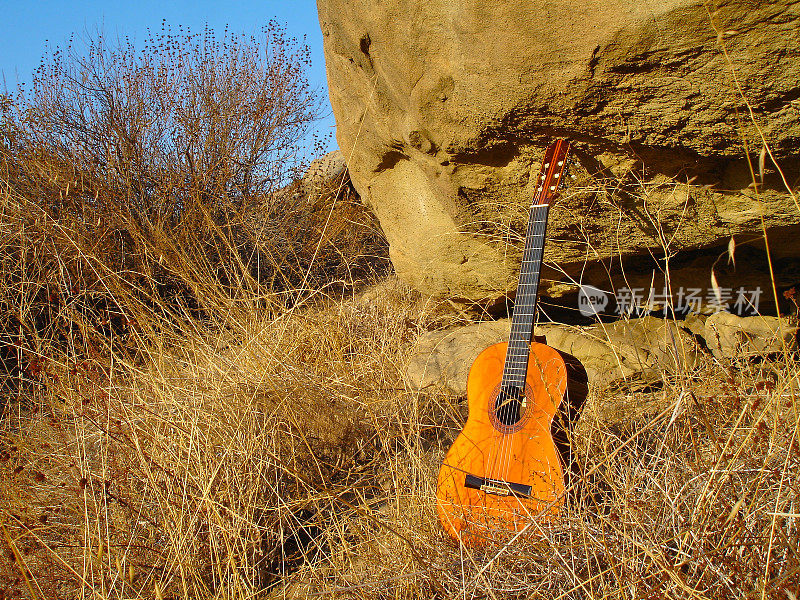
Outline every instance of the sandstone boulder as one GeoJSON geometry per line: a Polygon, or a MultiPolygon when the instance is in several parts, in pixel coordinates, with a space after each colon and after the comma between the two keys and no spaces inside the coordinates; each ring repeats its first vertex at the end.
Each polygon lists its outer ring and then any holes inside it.
{"type": "Polygon", "coordinates": [[[465,395],[467,375],[472,364],[480,352],[490,345],[508,340],[510,329],[510,320],[505,319],[426,333],[418,341],[406,370],[409,381],[414,389],[422,389],[437,385],[441,385],[458,395],[465,395]]]}
{"type": "Polygon", "coordinates": [[[303,193],[309,197],[319,193],[327,186],[334,182],[338,182],[340,178],[346,177],[347,168],[345,158],[340,150],[334,150],[312,161],[304,176],[300,182],[300,187],[303,193]]]}
{"type": "Polygon", "coordinates": [[[800,0],[701,2],[697,0],[574,2],[511,0],[417,1],[317,0],[339,146],[349,158],[348,170],[360,197],[373,208],[390,243],[390,255],[399,276],[425,293],[470,301],[488,301],[514,290],[531,187],[543,146],[556,134],[574,139],[580,183],[553,208],[545,260],[554,267],[544,274],[545,286],[578,281],[588,259],[599,271],[619,280],[618,259],[726,244],[732,234],[758,238],[763,219],[777,258],[800,255],[800,206],[788,193],[771,159],[781,165],[789,183],[797,178],[800,127],[800,0]],[[758,163],[766,139],[772,152],[763,156],[763,182],[758,163]],[[754,183],[742,142],[746,142],[757,179],[754,183]]]}
{"type": "MultiPolygon", "coordinates": [[[[535,335],[544,336],[548,345],[576,358],[586,371],[589,383],[598,386],[607,385],[615,381],[641,375],[657,375],[693,367],[697,357],[697,346],[692,337],[672,321],[647,317],[640,319],[621,320],[615,323],[581,327],[552,323],[536,326],[535,335]]],[[[407,375],[412,386],[418,389],[439,385],[458,395],[466,394],[466,379],[472,363],[481,351],[491,344],[509,340],[510,320],[506,319],[427,333],[420,338],[407,368],[407,375]]]]}
{"type": "Polygon", "coordinates": [[[793,351],[796,347],[797,326],[786,319],[767,316],[740,317],[726,312],[720,312],[706,318],[704,326],[704,340],[717,359],[728,360],[757,355],[781,352],[785,350],[793,351]]]}

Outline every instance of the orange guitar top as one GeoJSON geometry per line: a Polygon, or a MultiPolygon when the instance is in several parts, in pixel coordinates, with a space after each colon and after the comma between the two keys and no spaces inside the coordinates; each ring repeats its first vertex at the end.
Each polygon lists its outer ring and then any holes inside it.
{"type": "Polygon", "coordinates": [[[481,546],[490,540],[509,538],[507,532],[530,531],[537,534],[536,522],[542,522],[557,514],[563,499],[564,487],[562,467],[550,431],[552,420],[564,394],[567,384],[566,366],[559,353],[546,345],[535,343],[531,349],[523,413],[518,423],[500,432],[492,416],[499,389],[507,343],[492,345],[482,352],[472,365],[468,380],[469,419],[448,453],[439,474],[437,489],[437,505],[440,522],[449,534],[469,546],[481,546]]]}

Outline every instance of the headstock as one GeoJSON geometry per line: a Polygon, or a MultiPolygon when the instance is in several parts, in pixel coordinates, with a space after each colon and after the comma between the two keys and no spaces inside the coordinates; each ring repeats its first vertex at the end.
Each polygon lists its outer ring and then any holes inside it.
{"type": "Polygon", "coordinates": [[[533,200],[534,205],[550,204],[558,195],[558,191],[563,184],[563,180],[567,177],[569,164],[568,157],[570,146],[569,140],[557,139],[550,144],[546,149],[539,174],[533,200]]]}

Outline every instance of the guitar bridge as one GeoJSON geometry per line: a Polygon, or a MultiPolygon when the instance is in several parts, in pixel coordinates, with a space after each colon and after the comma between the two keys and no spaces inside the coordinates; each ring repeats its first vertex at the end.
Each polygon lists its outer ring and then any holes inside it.
{"type": "Polygon", "coordinates": [[[465,478],[465,487],[480,490],[486,493],[501,496],[514,496],[524,498],[530,498],[532,494],[532,487],[527,485],[480,477],[468,473],[465,478]]]}

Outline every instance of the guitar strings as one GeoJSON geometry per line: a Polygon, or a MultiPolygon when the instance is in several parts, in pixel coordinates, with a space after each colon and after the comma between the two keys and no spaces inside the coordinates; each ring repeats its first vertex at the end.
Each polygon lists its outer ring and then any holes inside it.
{"type": "MultiPolygon", "coordinates": [[[[548,209],[547,205],[536,204],[537,196],[531,209],[526,237],[527,243],[524,251],[517,296],[522,301],[515,306],[515,316],[512,320],[512,327],[507,358],[500,390],[500,406],[496,416],[503,428],[511,428],[522,416],[522,401],[526,394],[526,375],[536,304],[536,289],[538,284],[548,209]]],[[[493,471],[504,480],[507,478],[513,452],[513,433],[505,430],[493,471]]]]}
{"type": "MultiPolygon", "coordinates": [[[[514,373],[519,371],[521,360],[518,351],[518,343],[520,323],[519,318],[512,318],[512,329],[499,390],[492,407],[497,422],[493,436],[495,442],[491,445],[484,471],[489,478],[500,479],[500,469],[504,470],[507,476],[510,453],[509,446],[511,436],[502,430],[508,425],[512,400],[509,390],[514,386],[518,377],[514,373]],[[497,449],[492,463],[492,450],[497,449]]],[[[526,234],[526,247],[523,253],[520,281],[518,287],[524,289],[529,283],[526,279],[526,264],[531,264],[530,256],[533,244],[533,239],[541,222],[536,218],[535,210],[540,190],[537,189],[534,199],[534,204],[530,210],[526,234]]],[[[521,313],[517,313],[518,304],[515,308],[515,316],[519,317],[521,313]]],[[[523,371],[523,391],[524,389],[524,369],[523,371]]]]}
{"type": "MultiPolygon", "coordinates": [[[[553,179],[559,179],[563,169],[555,174],[547,168],[555,159],[561,144],[560,140],[558,146],[552,154],[546,153],[530,212],[517,295],[522,298],[522,303],[515,306],[512,328],[501,385],[500,393],[502,400],[499,419],[505,427],[510,427],[522,418],[522,401],[526,397],[527,373],[535,320],[535,312],[549,207],[548,203],[541,204],[541,192],[551,186],[553,179]],[[512,390],[510,398],[506,389],[512,390]],[[534,267],[526,270],[526,264],[534,267]],[[517,419],[513,419],[515,410],[517,419]]],[[[505,454],[502,480],[507,481],[513,450],[514,437],[512,432],[507,432],[501,443],[501,456],[505,454]]],[[[559,180],[551,188],[552,192],[559,187],[559,180]]],[[[565,158],[557,166],[563,166],[565,158]]]]}
{"type": "MultiPolygon", "coordinates": [[[[546,224],[547,206],[537,205],[538,197],[543,185],[537,192],[530,213],[526,236],[527,243],[523,255],[518,295],[522,302],[515,306],[515,314],[516,318],[512,319],[512,330],[506,363],[500,389],[500,407],[496,412],[496,416],[504,428],[513,426],[515,408],[517,415],[517,421],[520,416],[521,395],[525,394],[527,358],[523,344],[529,348],[528,333],[527,328],[532,330],[533,314],[535,310],[535,290],[538,280],[539,268],[527,268],[537,264],[537,246],[542,246],[544,230],[546,224]],[[544,219],[537,218],[542,208],[545,212],[544,219]],[[532,299],[530,306],[526,305],[528,299],[532,299]]],[[[504,431],[493,470],[496,478],[507,479],[513,447],[513,434],[504,431]]]]}
{"type": "MultiPolygon", "coordinates": [[[[549,207],[549,203],[541,203],[541,197],[555,179],[555,185],[551,190],[557,189],[563,169],[554,173],[548,168],[560,153],[562,140],[560,140],[553,152],[546,152],[534,195],[526,230],[526,244],[523,254],[517,297],[522,301],[515,306],[511,332],[499,390],[492,408],[497,422],[494,434],[495,441],[490,448],[484,470],[489,478],[507,482],[514,445],[514,432],[509,430],[524,417],[523,408],[526,412],[535,408],[528,405],[535,399],[527,397],[527,372],[531,349],[537,297],[549,207]],[[491,457],[493,448],[497,451],[492,462],[491,457]],[[493,467],[488,470],[489,462],[493,467]]],[[[564,165],[565,156],[559,166],[564,165]]]]}
{"type": "MultiPolygon", "coordinates": [[[[505,399],[504,415],[502,421],[507,427],[511,427],[523,417],[522,406],[523,400],[526,396],[528,363],[530,355],[537,297],[537,291],[543,253],[543,248],[549,210],[548,205],[540,205],[534,204],[531,208],[528,241],[523,257],[518,295],[523,301],[515,306],[515,314],[518,318],[512,319],[512,324],[519,323],[517,329],[510,337],[511,348],[509,354],[512,369],[516,371],[510,387],[512,391],[510,397],[505,399]]],[[[507,432],[501,448],[504,455],[502,470],[502,479],[507,480],[513,455],[514,436],[512,432],[507,432]]]]}

